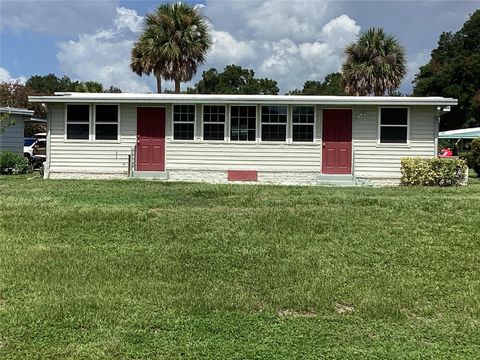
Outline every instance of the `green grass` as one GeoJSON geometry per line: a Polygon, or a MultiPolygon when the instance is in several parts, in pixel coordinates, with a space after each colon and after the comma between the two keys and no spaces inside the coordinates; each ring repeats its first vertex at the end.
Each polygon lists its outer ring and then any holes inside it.
{"type": "Polygon", "coordinates": [[[444,359],[480,358],[480,184],[462,188],[352,188],[244,186],[181,184],[140,181],[47,181],[26,177],[0,177],[0,359],[48,358],[77,359],[111,358],[286,359],[330,358],[353,359],[363,358],[444,359]]]}

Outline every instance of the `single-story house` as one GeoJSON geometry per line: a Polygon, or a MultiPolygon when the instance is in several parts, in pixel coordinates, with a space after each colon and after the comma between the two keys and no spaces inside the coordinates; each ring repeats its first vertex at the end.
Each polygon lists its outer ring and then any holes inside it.
{"type": "Polygon", "coordinates": [[[46,178],[110,178],[143,177],[177,181],[202,181],[218,183],[241,181],[282,184],[315,184],[325,182],[341,182],[346,184],[362,182],[379,183],[398,182],[400,177],[400,158],[407,156],[434,157],[437,153],[439,115],[458,103],[456,99],[437,97],[378,97],[258,95],[233,95],[57,93],[53,96],[31,96],[29,101],[45,103],[48,107],[47,161],[44,174],[46,178]]]}
{"type": "Polygon", "coordinates": [[[24,138],[24,118],[30,118],[34,113],[34,111],[22,108],[4,107],[0,107],[0,116],[2,119],[2,123],[0,126],[4,131],[0,130],[0,151],[8,150],[18,154],[23,154],[24,138]]]}

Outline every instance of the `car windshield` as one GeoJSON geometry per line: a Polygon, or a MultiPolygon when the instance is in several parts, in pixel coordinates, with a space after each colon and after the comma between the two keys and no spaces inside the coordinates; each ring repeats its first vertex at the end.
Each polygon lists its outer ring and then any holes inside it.
{"type": "Polygon", "coordinates": [[[26,139],[24,139],[24,146],[31,146],[36,140],[37,139],[28,138],[26,139]]]}

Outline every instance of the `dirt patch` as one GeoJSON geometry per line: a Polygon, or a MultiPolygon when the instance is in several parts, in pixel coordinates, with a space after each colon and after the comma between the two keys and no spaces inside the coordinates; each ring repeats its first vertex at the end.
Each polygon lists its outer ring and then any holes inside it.
{"type": "Polygon", "coordinates": [[[291,309],[282,309],[277,312],[277,314],[279,317],[300,318],[312,318],[317,316],[317,314],[313,311],[299,311],[291,309]]]}
{"type": "Polygon", "coordinates": [[[355,310],[355,309],[354,305],[350,304],[346,304],[336,303],[334,307],[335,307],[336,312],[339,314],[352,314],[355,310]]]}

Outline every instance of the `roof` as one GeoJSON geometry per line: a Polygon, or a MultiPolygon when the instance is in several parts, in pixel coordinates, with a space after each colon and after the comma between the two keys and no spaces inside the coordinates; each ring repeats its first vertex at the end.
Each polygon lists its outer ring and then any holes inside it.
{"type": "Polygon", "coordinates": [[[31,116],[35,113],[33,112],[35,111],[22,108],[4,107],[0,107],[0,113],[5,113],[19,115],[31,116]]]}
{"type": "Polygon", "coordinates": [[[457,100],[452,98],[434,97],[401,97],[385,96],[379,97],[375,96],[308,96],[286,95],[229,95],[207,94],[149,94],[127,93],[71,93],[59,92],[52,96],[29,96],[29,102],[57,103],[74,102],[80,103],[85,102],[122,103],[153,103],[157,104],[168,103],[187,103],[191,104],[200,103],[238,103],[242,104],[255,103],[302,104],[347,105],[423,105],[446,106],[457,105],[457,100]]]}
{"type": "Polygon", "coordinates": [[[459,129],[440,132],[439,133],[439,138],[448,139],[473,139],[479,137],[480,137],[480,126],[475,128],[459,129]]]}

